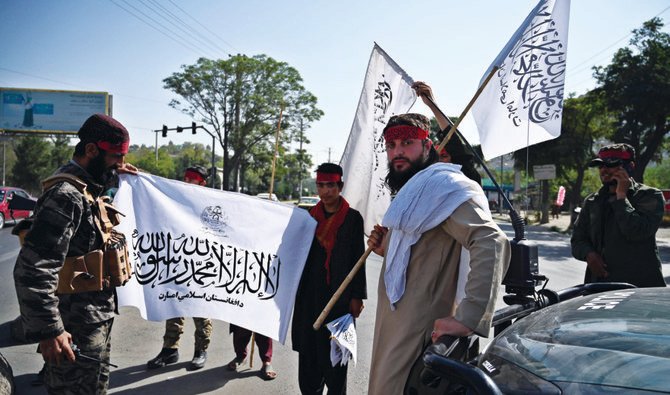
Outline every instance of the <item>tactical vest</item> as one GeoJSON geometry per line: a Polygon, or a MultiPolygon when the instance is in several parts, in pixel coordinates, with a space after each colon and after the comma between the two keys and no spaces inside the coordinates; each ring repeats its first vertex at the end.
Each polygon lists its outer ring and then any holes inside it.
{"type": "MultiPolygon", "coordinates": [[[[67,294],[96,291],[124,285],[129,281],[133,273],[129,260],[125,236],[112,228],[120,223],[120,218],[123,214],[110,204],[111,199],[107,197],[94,198],[92,194],[88,191],[86,183],[74,175],[64,173],[51,176],[42,182],[43,194],[61,182],[67,182],[75,187],[85,198],[91,208],[95,226],[103,240],[102,247],[92,251],[82,256],[72,257],[66,257],[63,265],[58,274],[57,294],[67,294]]],[[[22,246],[27,233],[32,225],[32,217],[16,225],[12,233],[18,235],[22,246]]]]}

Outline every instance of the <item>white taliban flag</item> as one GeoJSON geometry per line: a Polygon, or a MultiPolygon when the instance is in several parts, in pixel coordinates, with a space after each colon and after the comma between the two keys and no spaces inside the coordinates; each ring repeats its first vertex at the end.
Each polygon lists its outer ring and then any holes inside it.
{"type": "Polygon", "coordinates": [[[316,222],[307,211],[288,205],[237,193],[217,190],[141,173],[137,176],[122,176],[120,187],[114,199],[115,206],[126,215],[117,229],[125,234],[129,248],[130,258],[135,274],[129,283],[118,289],[119,306],[136,306],[145,320],[160,321],[175,317],[203,317],[223,320],[265,335],[284,343],[292,314],[296,292],[315,230],[316,222]]]}
{"type": "Polygon", "coordinates": [[[473,106],[472,114],[477,126],[483,154],[487,160],[535,144],[558,137],[560,133],[563,104],[570,0],[541,0],[527,17],[481,79],[480,85],[496,65],[500,68],[489,82],[473,106]]]}
{"type": "Polygon", "coordinates": [[[411,86],[413,81],[375,42],[369,62],[362,91],[348,140],[340,163],[343,168],[344,189],[342,193],[352,207],[360,211],[364,221],[364,227],[369,231],[376,224],[380,223],[383,216],[390,203],[390,193],[384,182],[387,172],[387,160],[382,132],[390,116],[407,112],[416,101],[416,95],[411,86]]]}

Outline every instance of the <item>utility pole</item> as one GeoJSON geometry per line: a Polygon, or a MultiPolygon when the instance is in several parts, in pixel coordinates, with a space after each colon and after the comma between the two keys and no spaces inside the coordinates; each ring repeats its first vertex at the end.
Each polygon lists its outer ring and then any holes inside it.
{"type": "Polygon", "coordinates": [[[328,150],[328,162],[331,163],[332,163],[331,160],[331,147],[329,147],[328,150]]]}
{"type": "Polygon", "coordinates": [[[300,171],[299,182],[299,200],[302,196],[303,190],[303,180],[305,169],[304,171],[303,156],[303,120],[301,117],[300,122],[300,137],[299,154],[300,152],[299,159],[299,167],[300,171]]]}

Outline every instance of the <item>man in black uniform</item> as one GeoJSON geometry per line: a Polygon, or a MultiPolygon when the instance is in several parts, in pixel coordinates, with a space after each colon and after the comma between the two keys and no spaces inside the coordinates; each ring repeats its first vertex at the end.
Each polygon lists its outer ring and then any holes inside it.
{"type": "Polygon", "coordinates": [[[57,170],[55,174],[75,176],[84,183],[58,182],[47,188],[36,204],[33,224],[25,239],[14,269],[14,277],[23,326],[27,339],[39,342],[39,349],[48,365],[44,380],[49,393],[106,394],[110,372],[106,364],[75,357],[72,345],[76,345],[83,355],[108,362],[111,348],[110,337],[116,307],[113,288],[107,287],[100,291],[72,293],[57,293],[59,273],[68,257],[79,257],[101,248],[103,236],[95,224],[96,209],[87,198],[87,193],[96,198],[102,194],[104,185],[112,169],[127,173],[136,173],[136,168],[123,162],[128,151],[129,133],[123,125],[111,117],[101,114],[95,114],[87,119],[78,132],[79,139],[72,160],[57,170]]]}
{"type": "MultiPolygon", "coordinates": [[[[348,203],[340,194],[343,187],[342,169],[338,164],[324,163],[317,168],[316,184],[320,202],[310,210],[310,214],[317,220],[318,224],[297,293],[292,326],[292,348],[299,353],[299,384],[302,394],[319,394],[323,392],[324,384],[328,387],[328,394],[346,394],[347,365],[332,366],[330,356],[330,331],[324,326],[317,331],[313,330],[312,325],[335,292],[364,252],[364,236],[362,215],[356,210],[349,207],[348,203]]],[[[361,268],[324,321],[329,322],[348,313],[358,318],[363,309],[363,300],[367,297],[365,269],[361,268]]]]}

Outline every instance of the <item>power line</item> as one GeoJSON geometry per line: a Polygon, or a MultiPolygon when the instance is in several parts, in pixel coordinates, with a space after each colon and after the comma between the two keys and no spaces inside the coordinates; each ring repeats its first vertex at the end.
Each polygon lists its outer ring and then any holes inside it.
{"type": "MultiPolygon", "coordinates": [[[[617,40],[600,51],[599,51],[590,57],[581,62],[575,66],[569,72],[571,76],[582,72],[586,70],[590,70],[594,65],[590,64],[585,67],[580,67],[588,62],[593,59],[597,57],[605,52],[622,41],[633,35],[633,32],[629,32],[629,33],[617,40]]],[[[652,19],[657,17],[661,15],[670,9],[670,6],[668,6],[651,18],[652,19]]]]}
{"type": "Polygon", "coordinates": [[[185,14],[202,27],[207,31],[216,37],[235,51],[239,53],[240,51],[238,50],[224,39],[219,36],[204,25],[184,10],[171,0],[167,0],[185,14]]]}
{"type": "Polygon", "coordinates": [[[189,24],[162,5],[156,0],[149,0],[162,10],[172,18],[178,22],[177,26],[178,26],[184,31],[184,27],[192,33],[187,33],[201,42],[227,55],[231,55],[228,52],[206,36],[201,33],[195,29],[189,24]]]}
{"type": "MultiPolygon", "coordinates": [[[[171,36],[167,33],[158,28],[140,17],[136,14],[119,4],[114,0],[110,0],[113,4],[122,9],[153,29],[157,31],[167,37],[171,40],[179,44],[185,48],[199,55],[199,51],[194,49],[186,44],[180,41],[176,38],[171,36]]],[[[132,8],[137,10],[137,8],[130,4],[129,4],[124,0],[122,0],[132,8]]],[[[144,13],[138,10],[142,14],[144,15],[144,13]]],[[[151,20],[153,18],[147,17],[151,20]]]]}
{"type": "Polygon", "coordinates": [[[192,35],[190,32],[185,30],[180,23],[177,23],[167,16],[166,13],[161,10],[154,7],[143,0],[139,0],[141,4],[160,18],[169,24],[165,25],[159,21],[152,19],[162,27],[168,30],[173,34],[197,49],[204,54],[209,52],[208,45],[192,35]],[[180,31],[191,37],[187,37],[179,32],[180,31]]]}

